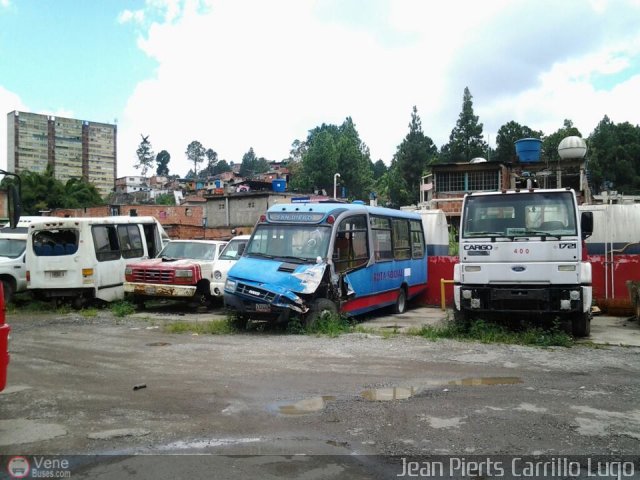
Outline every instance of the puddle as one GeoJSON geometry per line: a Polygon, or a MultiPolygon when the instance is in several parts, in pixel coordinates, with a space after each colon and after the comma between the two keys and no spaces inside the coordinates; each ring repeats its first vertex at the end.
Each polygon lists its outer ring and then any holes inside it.
{"type": "Polygon", "coordinates": [[[24,418],[18,419],[0,420],[0,446],[10,446],[44,441],[66,435],[67,431],[65,427],[59,424],[40,423],[35,421],[24,418]]]}
{"type": "Polygon", "coordinates": [[[503,385],[518,384],[523,383],[522,379],[518,377],[479,377],[477,378],[465,378],[460,380],[456,380],[448,382],[448,385],[477,386],[490,385],[503,385]]]}
{"type": "Polygon", "coordinates": [[[202,449],[214,447],[220,447],[260,442],[262,438],[213,438],[215,439],[186,441],[176,441],[164,446],[159,447],[159,450],[183,450],[202,449]]]}
{"type": "Polygon", "coordinates": [[[390,387],[392,388],[369,389],[361,392],[361,397],[370,401],[387,401],[408,399],[418,393],[418,389],[415,387],[390,387]]]}
{"type": "Polygon", "coordinates": [[[167,346],[172,344],[168,342],[153,342],[151,343],[147,343],[146,346],[153,346],[151,347],[160,346],[167,346]]]}
{"type": "Polygon", "coordinates": [[[285,415],[304,415],[318,412],[324,409],[327,403],[336,399],[336,396],[319,396],[301,400],[293,404],[281,405],[278,406],[278,412],[285,415]]]}

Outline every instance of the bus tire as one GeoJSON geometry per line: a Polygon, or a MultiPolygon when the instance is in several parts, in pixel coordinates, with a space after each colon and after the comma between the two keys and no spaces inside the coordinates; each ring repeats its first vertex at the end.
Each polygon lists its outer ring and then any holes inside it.
{"type": "Polygon", "coordinates": [[[396,302],[394,306],[394,313],[398,314],[402,314],[406,311],[407,305],[407,297],[405,288],[401,287],[398,293],[398,298],[397,296],[396,302]]]}
{"type": "Polygon", "coordinates": [[[325,298],[319,298],[314,301],[309,311],[304,318],[304,326],[307,328],[311,328],[317,323],[319,319],[328,314],[336,314],[338,311],[336,304],[330,300],[325,298]]]}
{"type": "Polygon", "coordinates": [[[590,312],[580,312],[575,315],[572,319],[572,330],[573,336],[577,338],[586,337],[590,336],[590,330],[591,316],[590,312]]]}
{"type": "Polygon", "coordinates": [[[4,297],[4,303],[6,306],[9,302],[13,301],[13,299],[15,292],[15,288],[10,280],[4,278],[0,281],[2,281],[4,297]]]}

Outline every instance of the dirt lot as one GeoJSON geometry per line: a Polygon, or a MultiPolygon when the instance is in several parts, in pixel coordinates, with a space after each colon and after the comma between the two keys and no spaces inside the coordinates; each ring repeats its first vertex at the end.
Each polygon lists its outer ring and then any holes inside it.
{"type": "MultiPolygon", "coordinates": [[[[126,457],[97,457],[75,472],[73,478],[122,478],[144,469],[148,478],[179,478],[176,462],[157,461],[152,467],[146,458],[130,454],[215,453],[216,478],[243,478],[256,467],[264,478],[301,478],[303,473],[318,468],[320,473],[304,478],[372,478],[375,471],[383,478],[390,478],[388,467],[398,468],[388,457],[373,457],[354,463],[359,455],[497,455],[640,454],[640,349],[634,347],[592,346],[541,348],[430,340],[403,335],[349,334],[334,338],[266,332],[255,332],[218,336],[164,333],[157,321],[146,315],[118,319],[106,310],[89,319],[77,313],[8,316],[12,326],[9,386],[0,396],[0,455],[73,454],[122,455],[126,457]],[[294,457],[298,455],[339,455],[335,457],[294,457]]],[[[209,320],[214,314],[199,314],[195,320],[209,320]]]]}

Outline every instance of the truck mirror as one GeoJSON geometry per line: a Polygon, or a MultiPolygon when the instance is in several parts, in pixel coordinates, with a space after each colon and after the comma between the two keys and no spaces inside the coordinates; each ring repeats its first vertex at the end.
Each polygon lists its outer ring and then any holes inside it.
{"type": "Polygon", "coordinates": [[[17,226],[21,213],[21,206],[20,197],[18,189],[12,184],[7,187],[7,192],[8,212],[10,228],[13,229],[17,226]]]}
{"type": "Polygon", "coordinates": [[[592,235],[593,231],[593,212],[581,212],[581,224],[582,238],[584,239],[588,238],[592,235]]]}

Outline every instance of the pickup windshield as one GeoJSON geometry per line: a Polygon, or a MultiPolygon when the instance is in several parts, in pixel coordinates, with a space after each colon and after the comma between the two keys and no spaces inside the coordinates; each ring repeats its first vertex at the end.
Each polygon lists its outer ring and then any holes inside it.
{"type": "Polygon", "coordinates": [[[0,241],[0,257],[17,258],[25,251],[26,245],[26,240],[14,239],[6,239],[2,238],[0,241]]]}
{"type": "Polygon", "coordinates": [[[331,232],[331,228],[327,226],[309,225],[259,224],[250,242],[246,248],[246,254],[265,257],[306,262],[315,262],[317,257],[326,258],[331,232]]]}
{"type": "Polygon", "coordinates": [[[468,196],[465,202],[463,215],[462,238],[492,237],[504,237],[511,238],[525,236],[535,236],[557,238],[577,235],[576,212],[571,192],[538,192],[513,194],[468,196]]]}
{"type": "Polygon", "coordinates": [[[215,257],[217,245],[198,242],[180,241],[173,241],[168,243],[158,255],[159,258],[172,259],[184,259],[207,260],[215,260],[215,257]]]}

